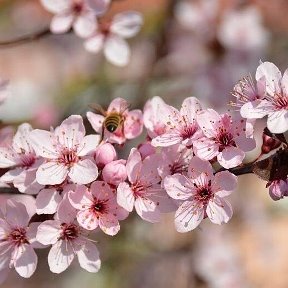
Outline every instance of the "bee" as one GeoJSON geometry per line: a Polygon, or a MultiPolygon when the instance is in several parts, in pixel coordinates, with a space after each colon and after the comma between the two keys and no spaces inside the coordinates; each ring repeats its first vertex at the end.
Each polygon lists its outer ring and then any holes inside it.
{"type": "Polygon", "coordinates": [[[90,106],[95,112],[100,114],[104,116],[105,117],[103,122],[102,131],[102,136],[103,138],[105,128],[109,133],[114,133],[118,131],[122,131],[124,126],[125,117],[124,113],[128,110],[130,105],[126,104],[124,106],[124,104],[120,106],[120,111],[116,111],[116,109],[112,109],[112,111],[106,112],[100,105],[96,104],[91,104],[90,106]]]}

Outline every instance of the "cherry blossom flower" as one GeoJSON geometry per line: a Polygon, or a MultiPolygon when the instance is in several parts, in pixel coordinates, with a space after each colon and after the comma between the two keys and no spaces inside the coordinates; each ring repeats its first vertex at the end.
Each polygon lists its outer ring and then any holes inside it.
{"type": "Polygon", "coordinates": [[[8,89],[9,81],[1,79],[0,80],[0,105],[6,100],[9,95],[8,89]]]}
{"type": "Polygon", "coordinates": [[[245,120],[232,120],[230,115],[226,114],[219,115],[214,109],[208,109],[200,112],[197,116],[197,121],[204,134],[204,137],[194,142],[193,147],[195,154],[199,157],[206,160],[212,160],[215,156],[220,164],[227,169],[238,166],[243,160],[245,156],[245,152],[253,150],[256,146],[255,140],[246,136],[245,120]]]}
{"type": "Polygon", "coordinates": [[[228,171],[218,172],[214,177],[212,167],[210,163],[197,157],[194,157],[189,164],[188,175],[176,174],[166,177],[164,181],[164,186],[168,194],[174,199],[183,201],[175,215],[175,224],[178,232],[187,232],[196,228],[204,218],[208,216],[211,221],[216,224],[220,224],[227,223],[232,216],[232,206],[223,197],[229,196],[236,187],[237,181],[237,177],[228,171]]]}
{"type": "Polygon", "coordinates": [[[108,7],[110,0],[45,0],[41,0],[42,5],[51,13],[55,14],[51,22],[50,27],[52,33],[65,33],[69,31],[72,26],[77,36],[85,38],[91,36],[95,31],[97,27],[96,15],[104,13],[108,7]]]}
{"type": "Polygon", "coordinates": [[[109,163],[103,168],[102,173],[102,177],[105,182],[109,184],[114,186],[118,186],[120,183],[125,181],[127,177],[127,173],[125,163],[126,165],[126,161],[122,159],[114,161],[113,161],[109,163]]]}
{"type": "Polygon", "coordinates": [[[166,130],[166,124],[163,120],[163,114],[168,113],[170,112],[169,107],[160,97],[156,96],[147,101],[144,107],[143,118],[144,125],[147,130],[148,135],[151,139],[163,134],[166,130]]]}
{"type": "Polygon", "coordinates": [[[109,163],[115,160],[116,160],[117,156],[116,150],[115,150],[114,146],[109,143],[105,143],[101,145],[96,149],[94,156],[95,161],[97,165],[97,167],[102,168],[109,163]]]}
{"type": "Polygon", "coordinates": [[[19,202],[12,200],[7,200],[6,207],[6,211],[0,221],[0,272],[9,268],[14,267],[17,273],[24,278],[30,278],[35,271],[37,264],[37,256],[33,248],[38,248],[42,247],[36,242],[36,234],[39,223],[31,223],[29,226],[30,216],[27,212],[25,205],[19,202]]]}
{"type": "Polygon", "coordinates": [[[76,254],[81,267],[89,272],[95,273],[100,269],[101,263],[98,250],[95,245],[88,240],[85,232],[74,220],[77,212],[70,204],[66,193],[66,195],[60,205],[54,220],[45,221],[39,225],[36,237],[39,242],[45,245],[52,245],[48,255],[48,262],[50,270],[54,273],[60,273],[66,270],[70,266],[76,254]]]}
{"type": "Polygon", "coordinates": [[[75,192],[69,192],[69,198],[71,203],[73,207],[79,210],[77,214],[77,219],[80,225],[84,228],[88,230],[95,230],[99,226],[102,231],[107,234],[113,236],[117,234],[120,229],[120,225],[118,220],[123,220],[127,217],[129,213],[117,204],[116,197],[112,190],[108,184],[102,181],[94,181],[89,189],[84,186],[79,186],[75,192]]]}
{"type": "Polygon", "coordinates": [[[192,149],[188,149],[185,145],[179,144],[177,144],[170,147],[164,147],[161,152],[162,160],[159,164],[158,169],[158,173],[163,180],[166,176],[171,175],[178,173],[184,175],[186,175],[188,171],[188,166],[193,156],[193,151],[192,149]]]}
{"type": "Polygon", "coordinates": [[[256,81],[259,81],[261,79],[265,79],[266,86],[265,89],[265,97],[257,101],[249,102],[242,106],[241,111],[241,116],[245,118],[251,119],[255,119],[262,118],[267,115],[268,116],[267,125],[268,129],[273,133],[283,133],[288,130],[288,88],[287,84],[288,70],[285,71],[283,77],[282,76],[280,70],[272,63],[268,62],[264,62],[259,65],[256,72],[256,81]]]}
{"type": "Polygon", "coordinates": [[[91,135],[85,136],[85,126],[84,128],[82,117],[78,115],[73,115],[62,122],[60,126],[56,128],[54,132],[50,132],[37,129],[30,132],[30,136],[34,150],[36,151],[36,154],[42,157],[46,160],[37,170],[36,177],[38,183],[45,185],[54,185],[63,183],[68,177],[73,183],[80,184],[86,184],[95,180],[98,176],[98,169],[96,165],[87,155],[91,154],[95,150],[99,143],[100,139],[100,135],[91,135]]]}
{"type": "Polygon", "coordinates": [[[99,51],[103,49],[104,54],[107,60],[113,64],[119,66],[125,66],[129,63],[131,53],[128,44],[125,39],[130,38],[136,35],[139,31],[143,23],[143,19],[141,14],[137,12],[131,11],[127,11],[115,15],[111,22],[112,23],[103,23],[103,25],[99,27],[98,31],[95,32],[93,36],[86,40],[84,44],[86,50],[92,53],[99,53],[99,51]]]}
{"type": "Polygon", "coordinates": [[[118,204],[128,211],[131,212],[134,206],[138,215],[144,220],[154,223],[160,221],[160,212],[169,212],[173,211],[175,207],[174,204],[159,184],[160,180],[157,170],[158,164],[161,160],[161,156],[156,154],[149,156],[142,161],[140,153],[133,147],[128,158],[126,166],[129,183],[124,182],[120,183],[117,189],[117,200],[118,204]]]}
{"type": "Polygon", "coordinates": [[[156,138],[152,139],[152,145],[157,146],[167,147],[172,145],[181,143],[187,146],[192,146],[194,141],[202,136],[202,132],[199,127],[196,121],[196,114],[202,110],[200,103],[195,97],[189,97],[184,100],[180,111],[169,105],[169,112],[161,114],[161,116],[166,126],[166,132],[156,138]]]}
{"type": "Polygon", "coordinates": [[[12,168],[0,178],[1,182],[7,183],[11,183],[23,193],[34,194],[38,193],[43,186],[36,182],[36,172],[38,168],[42,161],[37,157],[33,148],[28,134],[32,131],[32,127],[29,124],[25,123],[18,127],[17,132],[13,138],[12,143],[10,147],[0,147],[0,168],[12,168]]]}
{"type": "Polygon", "coordinates": [[[105,133],[102,136],[104,139],[112,143],[122,144],[128,139],[133,139],[137,137],[142,133],[143,127],[143,118],[141,110],[135,109],[137,110],[128,111],[129,106],[126,100],[119,98],[115,98],[110,104],[106,112],[102,115],[96,114],[92,112],[87,112],[87,117],[93,128],[97,133],[105,133]],[[112,116],[113,123],[112,127],[109,126],[110,120],[112,116]],[[115,126],[114,121],[115,119],[119,122],[117,127],[115,126]]]}

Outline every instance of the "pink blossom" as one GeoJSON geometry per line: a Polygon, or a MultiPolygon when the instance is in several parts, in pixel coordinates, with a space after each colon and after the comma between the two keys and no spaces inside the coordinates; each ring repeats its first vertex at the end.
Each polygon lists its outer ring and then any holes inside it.
{"type": "Polygon", "coordinates": [[[156,149],[153,145],[152,147],[151,141],[148,140],[148,141],[141,143],[137,148],[141,155],[142,159],[146,159],[145,158],[156,153],[156,149]]]}
{"type": "Polygon", "coordinates": [[[164,113],[159,115],[163,120],[166,126],[166,131],[152,140],[152,145],[157,146],[167,147],[172,145],[181,143],[187,146],[192,146],[193,142],[203,135],[196,121],[196,114],[202,110],[200,103],[195,97],[189,97],[184,100],[180,111],[169,105],[169,112],[164,113]]]}
{"type": "Polygon", "coordinates": [[[65,33],[69,31],[72,26],[77,36],[85,38],[91,36],[95,31],[97,27],[96,15],[101,14],[106,10],[111,0],[45,0],[41,0],[42,5],[51,13],[55,14],[51,22],[50,27],[51,31],[56,34],[61,33],[65,33]]]}
{"type": "Polygon", "coordinates": [[[163,180],[166,176],[171,175],[178,173],[184,175],[186,175],[188,171],[188,166],[193,156],[193,151],[192,149],[188,149],[185,145],[179,144],[168,147],[164,147],[161,152],[162,160],[159,164],[158,169],[158,173],[163,180]]]}
{"type": "Polygon", "coordinates": [[[7,183],[11,183],[23,193],[36,194],[43,186],[36,182],[36,172],[38,168],[41,163],[41,161],[36,155],[29,137],[29,133],[32,131],[32,127],[29,124],[25,123],[18,127],[17,132],[13,138],[12,143],[10,147],[0,147],[0,168],[12,168],[0,178],[1,182],[7,183]]]}
{"type": "Polygon", "coordinates": [[[160,177],[157,171],[158,164],[161,159],[160,155],[155,154],[147,157],[142,161],[140,153],[134,147],[130,153],[126,166],[129,183],[125,182],[120,183],[117,189],[117,200],[118,204],[128,211],[131,212],[134,206],[138,215],[144,220],[154,223],[160,221],[160,212],[169,212],[174,210],[174,203],[161,187],[160,182],[160,177]]]}
{"type": "Polygon", "coordinates": [[[79,210],[77,214],[77,219],[80,225],[84,228],[88,230],[95,230],[99,226],[102,231],[107,234],[113,236],[117,234],[120,229],[120,225],[118,220],[123,220],[128,217],[128,212],[118,205],[116,200],[116,196],[113,191],[108,184],[102,181],[94,181],[89,189],[84,186],[79,186],[75,192],[69,192],[69,198],[72,206],[79,210]]]}
{"type": "Polygon", "coordinates": [[[131,54],[129,46],[125,39],[130,38],[136,35],[139,31],[143,23],[143,19],[140,13],[131,11],[116,14],[110,23],[104,23],[94,35],[87,40],[84,44],[86,50],[92,53],[99,53],[99,51],[103,49],[104,54],[107,60],[113,64],[119,66],[126,66],[130,59],[130,54],[131,54]]]}
{"type": "Polygon", "coordinates": [[[288,196],[288,179],[284,180],[280,179],[279,180],[275,180],[270,183],[269,184],[269,193],[271,198],[275,201],[282,199],[284,197],[288,196]]]}
{"type": "Polygon", "coordinates": [[[125,181],[127,177],[127,175],[126,166],[125,168],[126,161],[122,159],[114,161],[113,161],[109,163],[103,168],[102,173],[102,177],[105,182],[109,184],[114,186],[118,186],[120,183],[125,181]]]}
{"type": "Polygon", "coordinates": [[[164,120],[163,122],[163,114],[171,112],[170,111],[169,107],[162,99],[161,97],[156,96],[147,101],[144,107],[143,118],[144,125],[147,130],[148,135],[151,139],[163,134],[166,130],[166,124],[164,120]]]}
{"type": "Polygon", "coordinates": [[[60,126],[56,128],[54,132],[50,132],[37,129],[32,131],[30,134],[31,141],[37,155],[42,156],[46,161],[37,169],[36,178],[39,183],[45,185],[54,185],[63,183],[68,177],[73,183],[80,184],[85,184],[90,183],[98,178],[98,169],[95,163],[86,155],[90,155],[95,150],[99,143],[100,139],[100,135],[91,135],[85,136],[85,126],[84,128],[82,117],[78,115],[73,115],[62,122],[60,126]]]}
{"type": "Polygon", "coordinates": [[[94,158],[98,167],[101,168],[102,168],[109,163],[115,160],[116,160],[117,156],[116,150],[115,150],[114,146],[109,143],[105,143],[101,145],[96,149],[94,156],[94,158]]]}
{"type": "Polygon", "coordinates": [[[204,137],[194,142],[193,148],[196,155],[201,158],[207,160],[212,160],[215,156],[220,164],[227,169],[240,165],[245,157],[245,152],[253,150],[256,145],[255,140],[246,136],[245,120],[232,120],[230,115],[226,114],[219,115],[214,109],[208,109],[200,112],[197,116],[198,123],[204,133],[204,137]]]}
{"type": "Polygon", "coordinates": [[[119,98],[115,98],[110,104],[106,112],[102,115],[96,114],[91,112],[87,112],[87,117],[93,128],[97,133],[104,133],[103,138],[112,143],[122,144],[128,139],[133,139],[137,137],[142,133],[143,127],[143,118],[141,110],[136,110],[128,111],[129,106],[126,100],[119,98]],[[104,121],[111,117],[120,117],[121,121],[115,131],[111,132],[108,131],[104,121]]]}
{"type": "Polygon", "coordinates": [[[48,255],[48,262],[50,269],[53,273],[60,273],[66,270],[70,266],[76,254],[81,267],[89,272],[97,273],[100,268],[101,263],[98,250],[95,245],[88,240],[85,231],[74,221],[76,214],[76,209],[73,208],[69,202],[69,201],[66,195],[59,206],[59,208],[54,220],[49,220],[44,222],[39,225],[37,235],[37,240],[44,245],[52,245],[48,255]]]}
{"type": "Polygon", "coordinates": [[[245,118],[251,119],[255,119],[262,118],[267,115],[268,116],[267,125],[268,129],[273,133],[283,133],[288,130],[288,86],[287,82],[288,76],[288,68],[284,73],[283,78],[280,71],[273,63],[268,62],[264,62],[259,65],[256,72],[256,80],[265,79],[266,86],[265,89],[265,97],[259,100],[246,103],[241,109],[241,116],[245,118]]]}
{"type": "Polygon", "coordinates": [[[220,224],[227,223],[232,216],[232,206],[223,197],[230,195],[233,190],[235,190],[238,178],[228,171],[219,172],[214,177],[212,167],[210,163],[197,157],[194,157],[189,164],[188,175],[175,174],[171,176],[167,176],[164,181],[164,186],[168,194],[174,199],[183,201],[183,202],[175,213],[175,224],[178,232],[187,232],[196,228],[204,218],[208,216],[211,221],[216,224],[220,224]]]}
{"type": "Polygon", "coordinates": [[[35,271],[37,264],[37,256],[33,248],[39,248],[39,245],[36,240],[36,232],[39,223],[32,223],[29,225],[30,218],[31,218],[27,212],[25,205],[19,202],[12,200],[8,200],[6,204],[6,211],[2,220],[0,217],[0,272],[5,269],[14,267],[19,275],[25,278],[30,278],[35,271]]]}

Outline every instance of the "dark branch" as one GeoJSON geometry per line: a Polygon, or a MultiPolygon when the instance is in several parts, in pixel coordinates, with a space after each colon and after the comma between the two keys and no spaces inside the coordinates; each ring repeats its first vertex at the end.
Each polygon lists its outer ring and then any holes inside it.
{"type": "Polygon", "coordinates": [[[31,33],[26,35],[20,36],[18,38],[2,41],[0,41],[0,48],[4,48],[14,46],[31,42],[35,41],[48,36],[52,34],[49,28],[44,28],[43,30],[31,33]]]}

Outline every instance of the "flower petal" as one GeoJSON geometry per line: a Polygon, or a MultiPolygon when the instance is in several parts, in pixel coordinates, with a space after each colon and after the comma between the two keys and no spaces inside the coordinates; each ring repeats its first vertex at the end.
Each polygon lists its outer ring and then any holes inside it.
{"type": "Polygon", "coordinates": [[[165,177],[164,181],[164,185],[165,189],[169,196],[173,198],[174,199],[181,200],[185,200],[189,199],[192,195],[193,191],[193,185],[189,179],[188,179],[184,176],[180,174],[173,174],[175,175],[165,177]]]}
{"type": "Polygon", "coordinates": [[[157,207],[156,203],[152,201],[149,199],[138,197],[135,201],[135,209],[137,213],[142,219],[152,223],[155,223],[160,221],[160,217],[161,215],[159,210],[157,207]]]}
{"type": "Polygon", "coordinates": [[[46,221],[45,221],[39,225],[38,230],[36,237],[37,241],[44,245],[46,245],[55,244],[60,236],[61,232],[61,221],[55,220],[48,220],[46,221]]]}
{"type": "Polygon", "coordinates": [[[237,177],[233,174],[228,171],[224,171],[216,173],[215,177],[212,183],[212,191],[214,191],[214,193],[217,193],[217,196],[222,197],[228,196],[229,195],[236,189],[237,185],[237,177]]]}
{"type": "Polygon", "coordinates": [[[228,222],[231,218],[233,214],[233,211],[230,203],[224,199],[223,199],[219,197],[215,196],[213,201],[209,201],[206,211],[207,215],[211,221],[212,222],[220,225],[228,222]]]}
{"type": "Polygon", "coordinates": [[[283,109],[284,110],[276,111],[268,115],[267,126],[269,130],[273,133],[283,133],[287,131],[288,129],[288,111],[283,109]]]}
{"type": "Polygon", "coordinates": [[[87,184],[92,182],[97,179],[98,175],[98,169],[95,163],[94,163],[89,159],[83,159],[85,160],[81,160],[77,163],[72,166],[68,175],[73,182],[73,183],[80,184],[87,184]]]}
{"type": "Polygon", "coordinates": [[[243,151],[236,147],[226,147],[222,152],[218,154],[217,159],[220,165],[225,168],[228,169],[235,167],[241,164],[245,156],[245,154],[243,151]]]}
{"type": "MultiPolygon", "coordinates": [[[[104,43],[104,35],[101,34],[97,34],[89,38],[84,42],[84,46],[87,51],[91,53],[95,53],[96,54],[100,52],[103,47],[104,43]]],[[[91,112],[87,112],[87,116],[89,121],[88,113],[95,114],[91,112]]],[[[94,127],[93,128],[98,132],[94,127]]],[[[92,124],[91,121],[90,123],[92,124]]],[[[102,128],[102,123],[101,126],[102,128]]],[[[100,114],[99,116],[101,116],[100,114]]]]}
{"type": "Polygon", "coordinates": [[[42,5],[49,11],[56,14],[67,11],[71,6],[71,0],[40,0],[42,5]]]}
{"type": "Polygon", "coordinates": [[[37,196],[36,201],[36,210],[37,214],[54,214],[57,210],[57,208],[62,199],[62,198],[59,193],[56,189],[42,189],[37,196]]]}
{"type": "Polygon", "coordinates": [[[133,210],[135,199],[133,192],[129,185],[125,182],[121,182],[123,183],[120,183],[117,189],[117,201],[118,205],[119,205],[125,209],[130,212],[133,210]]]}
{"type": "Polygon", "coordinates": [[[93,12],[89,11],[84,13],[83,13],[75,19],[74,23],[73,24],[73,28],[77,36],[81,37],[82,38],[86,38],[92,35],[95,31],[97,27],[97,23],[96,20],[95,15],[93,12]]]}
{"type": "Polygon", "coordinates": [[[60,34],[65,33],[69,31],[72,25],[74,18],[73,14],[71,13],[62,13],[64,14],[59,14],[54,16],[51,21],[50,25],[50,29],[52,33],[56,34],[60,34]]]}

